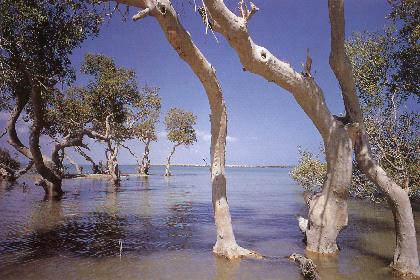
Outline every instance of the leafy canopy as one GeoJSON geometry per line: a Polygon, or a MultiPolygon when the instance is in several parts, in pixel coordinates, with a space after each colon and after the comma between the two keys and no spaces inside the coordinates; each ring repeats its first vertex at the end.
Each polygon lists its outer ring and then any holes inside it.
{"type": "Polygon", "coordinates": [[[182,144],[188,146],[192,144],[197,141],[196,134],[194,127],[196,123],[196,116],[191,112],[186,111],[178,108],[170,108],[166,115],[164,123],[166,127],[167,135],[169,140],[177,145],[181,145],[182,144]]]}
{"type": "Polygon", "coordinates": [[[79,46],[87,37],[98,33],[102,19],[96,5],[96,0],[2,0],[0,6],[0,87],[3,94],[7,93],[13,95],[18,91],[28,92],[31,80],[42,83],[46,86],[55,85],[58,81],[69,82],[74,81],[74,72],[71,67],[69,58],[73,49],[79,46]]]}

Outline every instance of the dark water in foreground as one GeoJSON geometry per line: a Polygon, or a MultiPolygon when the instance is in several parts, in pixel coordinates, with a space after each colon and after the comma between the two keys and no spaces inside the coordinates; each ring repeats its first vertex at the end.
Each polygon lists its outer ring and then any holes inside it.
{"type": "MultiPolygon", "coordinates": [[[[81,179],[67,180],[64,185],[66,196],[59,202],[42,201],[43,195],[42,190],[32,186],[31,177],[26,180],[27,187],[22,184],[0,186],[0,279],[235,279],[302,279],[296,265],[283,258],[294,252],[304,253],[304,248],[294,215],[305,211],[299,188],[289,178],[287,169],[232,168],[227,170],[228,196],[237,240],[240,245],[256,250],[263,254],[280,257],[266,260],[244,260],[230,261],[214,256],[211,251],[215,238],[215,229],[212,216],[210,180],[208,168],[174,167],[174,176],[168,179],[164,178],[162,167],[153,167],[149,178],[130,177],[123,180],[120,189],[116,191],[102,179],[81,179]]],[[[394,279],[387,266],[391,262],[394,243],[392,213],[383,206],[361,201],[350,201],[349,225],[340,236],[341,251],[338,257],[315,259],[323,279],[394,279]]],[[[417,232],[420,232],[420,214],[417,209],[415,213],[417,232]]]]}

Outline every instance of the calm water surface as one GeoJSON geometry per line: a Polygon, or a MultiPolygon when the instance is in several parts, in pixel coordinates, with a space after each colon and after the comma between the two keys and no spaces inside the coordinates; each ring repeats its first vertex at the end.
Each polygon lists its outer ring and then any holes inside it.
{"type": "MultiPolygon", "coordinates": [[[[116,190],[103,179],[77,179],[64,181],[66,195],[59,202],[43,201],[42,189],[33,186],[33,179],[27,178],[14,185],[3,183],[0,187],[0,279],[225,279],[302,279],[296,265],[283,257],[295,252],[304,253],[304,246],[294,215],[306,213],[300,189],[288,176],[289,169],[228,168],[227,172],[229,201],[237,240],[240,245],[274,257],[267,260],[247,260],[227,261],[212,254],[211,250],[215,240],[215,228],[212,216],[210,177],[208,168],[175,167],[171,178],[163,178],[163,167],[152,167],[150,177],[125,177],[120,188],[116,190]]],[[[362,201],[350,201],[349,225],[340,236],[339,244],[342,249],[338,257],[314,258],[323,279],[396,279],[387,267],[392,258],[394,240],[392,214],[386,207],[362,201]]],[[[417,232],[420,232],[420,210],[414,210],[417,232]]],[[[130,167],[125,167],[125,172],[131,172],[130,167]]]]}

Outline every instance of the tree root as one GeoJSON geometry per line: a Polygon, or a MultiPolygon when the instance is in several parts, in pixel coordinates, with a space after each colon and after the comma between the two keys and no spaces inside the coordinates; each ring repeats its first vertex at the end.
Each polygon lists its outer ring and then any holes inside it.
{"type": "Polygon", "coordinates": [[[420,279],[420,270],[418,267],[412,268],[414,267],[406,267],[402,265],[392,262],[390,265],[390,266],[395,274],[398,276],[402,276],[410,278],[419,279],[420,279]]]}
{"type": "Polygon", "coordinates": [[[262,259],[265,257],[264,256],[255,251],[249,250],[239,246],[240,245],[228,246],[229,247],[223,246],[217,246],[217,243],[213,248],[213,253],[218,256],[225,257],[225,258],[230,260],[240,258],[245,258],[262,259]]]}

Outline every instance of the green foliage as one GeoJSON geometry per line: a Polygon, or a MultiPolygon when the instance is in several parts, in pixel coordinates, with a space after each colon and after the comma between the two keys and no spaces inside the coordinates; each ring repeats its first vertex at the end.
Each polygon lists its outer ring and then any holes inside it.
{"type": "Polygon", "coordinates": [[[196,123],[196,116],[191,112],[185,111],[181,109],[177,108],[171,108],[166,115],[164,123],[165,123],[167,134],[168,140],[178,145],[182,144],[188,146],[192,144],[197,141],[196,134],[194,127],[196,123]]]}
{"type": "MultiPolygon", "coordinates": [[[[419,196],[419,173],[420,168],[418,161],[419,139],[417,133],[418,129],[419,115],[415,108],[419,102],[420,48],[418,43],[420,31],[420,4],[418,0],[389,0],[392,10],[390,16],[391,22],[384,32],[354,34],[346,44],[346,50],[352,63],[358,95],[361,101],[364,112],[365,124],[374,157],[391,177],[396,182],[412,195],[419,196]]],[[[376,196],[377,191],[363,174],[355,170],[353,176],[354,187],[359,183],[358,189],[361,196],[376,196]]]]}
{"type": "Polygon", "coordinates": [[[11,157],[11,156],[8,150],[5,149],[0,147],[0,163],[6,166],[11,169],[16,170],[20,168],[20,164],[18,161],[11,157]]]}
{"type": "Polygon", "coordinates": [[[299,156],[299,160],[298,165],[291,170],[290,175],[292,178],[294,180],[306,190],[315,193],[321,189],[326,176],[327,168],[327,164],[320,160],[320,155],[316,155],[299,147],[298,146],[299,156]]]}
{"type": "Polygon", "coordinates": [[[390,16],[389,16],[395,25],[399,26],[396,36],[398,47],[395,51],[393,57],[397,70],[394,76],[394,80],[398,85],[400,91],[410,94],[415,94],[419,99],[420,95],[419,87],[420,89],[420,47],[419,43],[420,35],[420,0],[387,0],[391,4],[392,10],[390,16]]]}
{"type": "Polygon", "coordinates": [[[157,141],[156,129],[156,125],[159,120],[161,107],[161,99],[158,93],[160,88],[155,88],[146,86],[142,89],[141,93],[141,97],[135,105],[137,109],[137,113],[135,116],[136,120],[136,124],[133,128],[133,138],[138,138],[145,143],[149,138],[152,141],[157,141]]]}
{"type": "MultiPolygon", "coordinates": [[[[321,159],[326,156],[323,149],[316,155],[298,146],[299,150],[299,163],[291,170],[290,175],[294,181],[295,181],[308,192],[315,193],[319,192],[322,188],[327,172],[327,163],[321,159]]],[[[363,199],[368,198],[374,201],[377,201],[381,199],[381,195],[375,186],[356,168],[355,163],[353,163],[354,167],[352,177],[352,183],[349,189],[349,194],[351,197],[363,199]]]]}
{"type": "Polygon", "coordinates": [[[97,34],[102,20],[95,6],[96,0],[33,0],[29,1],[23,0],[2,0],[0,7],[0,78],[0,88],[3,94],[7,93],[13,95],[19,90],[27,93],[31,82],[37,81],[45,86],[55,85],[58,81],[71,82],[74,78],[74,72],[71,68],[69,58],[73,49],[80,45],[89,35],[97,34]]]}
{"type": "Polygon", "coordinates": [[[161,103],[158,88],[146,87],[139,89],[137,85],[136,74],[134,70],[116,66],[112,58],[103,55],[87,54],[81,69],[84,73],[92,77],[86,87],[71,87],[63,93],[58,92],[52,100],[54,100],[47,113],[50,123],[48,131],[50,135],[58,134],[64,135],[85,127],[91,128],[104,136],[108,132],[114,141],[121,142],[133,138],[147,139],[148,137],[152,140],[156,139],[155,125],[159,118],[161,103]],[[110,131],[107,131],[107,119],[108,117],[110,131]]]}

